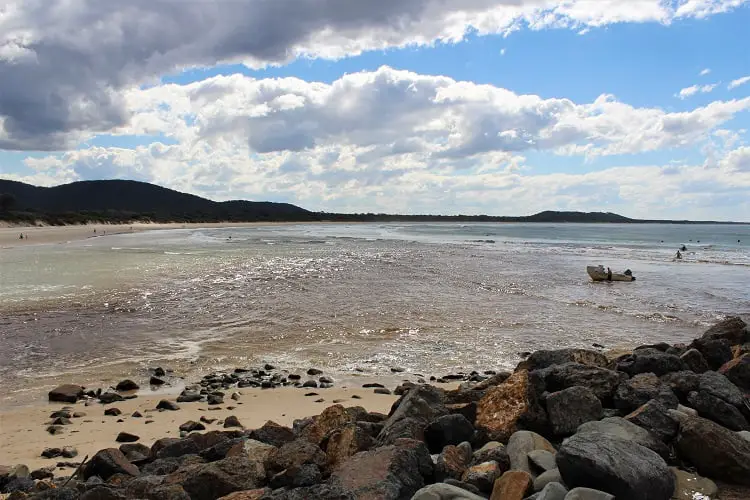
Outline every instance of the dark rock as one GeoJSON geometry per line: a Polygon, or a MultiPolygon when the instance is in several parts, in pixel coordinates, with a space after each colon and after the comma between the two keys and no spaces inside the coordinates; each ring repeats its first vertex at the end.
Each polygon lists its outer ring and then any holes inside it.
{"type": "Polygon", "coordinates": [[[272,445],[276,447],[280,447],[285,444],[293,441],[296,437],[293,431],[289,428],[276,423],[272,421],[267,421],[261,428],[254,430],[250,433],[250,437],[261,442],[272,445]]]}
{"type": "Polygon", "coordinates": [[[616,369],[626,373],[632,377],[638,374],[651,373],[660,376],[672,372],[683,371],[687,369],[686,364],[679,357],[651,348],[648,348],[635,351],[632,354],[620,357],[616,362],[616,369]]]}
{"type": "Polygon", "coordinates": [[[326,450],[327,462],[329,469],[332,469],[344,461],[349,457],[354,455],[359,452],[369,450],[372,446],[374,441],[371,434],[357,424],[350,423],[341,428],[334,430],[327,438],[326,450]]]}
{"type": "Polygon", "coordinates": [[[153,377],[150,377],[149,384],[153,386],[160,386],[165,384],[166,382],[162,379],[155,376],[151,376],[153,377]]]}
{"type": "Polygon", "coordinates": [[[50,423],[53,425],[71,425],[72,421],[68,418],[62,417],[57,417],[50,423]]]}
{"type": "Polygon", "coordinates": [[[200,422],[207,424],[212,424],[218,420],[215,418],[208,418],[204,416],[201,416],[199,420],[200,420],[200,422]]]}
{"type": "Polygon", "coordinates": [[[317,388],[318,386],[317,382],[313,380],[306,380],[302,385],[303,388],[317,388]]]}
{"type": "Polygon", "coordinates": [[[321,481],[322,477],[320,469],[315,464],[306,464],[299,466],[286,469],[276,474],[270,479],[269,484],[270,488],[277,488],[290,487],[292,488],[313,486],[321,481]]]}
{"type": "Polygon", "coordinates": [[[669,408],[676,408],[679,403],[678,399],[667,384],[663,383],[657,376],[652,373],[641,373],[628,380],[623,381],[618,387],[614,396],[614,403],[616,408],[629,412],[633,411],[654,398],[669,408]]]}
{"type": "Polygon", "coordinates": [[[322,384],[333,384],[334,382],[334,380],[332,378],[325,376],[319,378],[319,382],[322,384]]]}
{"type": "Polygon", "coordinates": [[[568,491],[563,485],[558,482],[550,482],[543,488],[539,494],[539,497],[535,500],[564,500],[567,496],[568,491]]]}
{"type": "Polygon", "coordinates": [[[522,500],[531,491],[533,483],[532,477],[526,471],[515,470],[511,470],[506,472],[495,482],[491,497],[492,500],[522,500]]]}
{"type": "Polygon", "coordinates": [[[150,448],[140,443],[129,443],[120,445],[119,449],[129,462],[140,462],[144,461],[148,459],[150,454],[150,448]]]}
{"type": "Polygon", "coordinates": [[[458,446],[449,445],[444,448],[438,456],[435,468],[435,475],[437,480],[441,481],[447,478],[451,478],[460,480],[465,472],[468,468],[471,462],[472,456],[471,446],[466,443],[458,446]]]}
{"type": "Polygon", "coordinates": [[[142,474],[153,476],[163,476],[171,473],[177,470],[180,466],[180,461],[174,457],[170,457],[168,458],[157,459],[140,467],[142,474]]]}
{"type": "Polygon", "coordinates": [[[188,421],[179,426],[179,430],[189,433],[195,431],[204,430],[206,429],[204,425],[198,422],[192,421],[188,421]]]}
{"type": "Polygon", "coordinates": [[[186,402],[187,403],[192,402],[196,402],[200,401],[204,398],[200,393],[196,392],[189,391],[185,390],[176,399],[178,403],[186,402]]]}
{"type": "Polygon", "coordinates": [[[51,414],[49,418],[53,419],[58,418],[68,418],[68,419],[72,417],[72,413],[68,410],[63,409],[65,410],[62,410],[56,411],[51,414]]]}
{"type": "Polygon", "coordinates": [[[192,500],[214,500],[233,492],[254,489],[262,485],[265,481],[265,472],[261,463],[257,461],[253,461],[245,457],[232,457],[206,464],[189,466],[173,473],[165,479],[167,484],[179,483],[192,500]]]}
{"type": "MultiPolygon", "coordinates": [[[[31,492],[34,488],[35,484],[34,480],[28,477],[14,477],[8,481],[5,485],[3,489],[5,493],[14,493],[31,492]]],[[[27,498],[26,496],[22,496],[19,495],[15,498],[27,498]]],[[[8,500],[15,500],[11,494],[8,500]]]]}
{"type": "Polygon", "coordinates": [[[491,493],[495,480],[502,476],[505,471],[501,468],[497,462],[491,461],[469,467],[463,474],[461,480],[465,483],[473,486],[480,492],[491,493]]]}
{"type": "Polygon", "coordinates": [[[115,474],[123,474],[131,476],[136,476],[140,473],[138,467],[130,463],[125,456],[120,450],[113,448],[98,451],[82,469],[82,475],[85,480],[92,476],[97,476],[105,481],[115,474]]]}
{"type": "Polygon", "coordinates": [[[393,444],[400,438],[416,439],[422,441],[424,437],[424,429],[427,424],[435,419],[448,413],[447,409],[444,404],[444,393],[439,389],[426,385],[420,385],[411,390],[395,403],[391,414],[385,422],[383,429],[377,437],[377,445],[393,444]]]}
{"type": "Polygon", "coordinates": [[[725,363],[732,359],[732,352],[730,342],[724,339],[696,339],[691,343],[691,347],[696,349],[701,352],[708,365],[711,370],[717,370],[725,363]]]}
{"type": "Polygon", "coordinates": [[[164,368],[158,367],[154,369],[154,375],[158,377],[164,377],[166,374],[165,370],[163,369],[164,368]]]}
{"type": "MultiPolygon", "coordinates": [[[[466,495],[466,492],[477,495],[481,498],[486,500],[486,494],[483,494],[476,486],[460,481],[451,478],[447,478],[443,483],[437,483],[435,484],[449,485],[465,490],[465,492],[461,494],[466,495]]],[[[455,500],[464,500],[463,498],[455,500]]]]}
{"type": "Polygon", "coordinates": [[[128,379],[126,379],[119,382],[116,386],[116,391],[120,392],[124,392],[131,391],[139,389],[139,385],[133,381],[128,379]]]}
{"type": "Polygon", "coordinates": [[[207,401],[209,405],[219,405],[224,404],[224,401],[222,396],[217,394],[209,394],[207,397],[207,401]]]}
{"type": "Polygon", "coordinates": [[[745,418],[736,407],[731,405],[720,398],[701,390],[702,391],[689,393],[688,400],[691,407],[698,411],[700,416],[714,421],[731,430],[736,431],[750,430],[750,426],[745,418]]]}
{"type": "Polygon", "coordinates": [[[695,466],[701,475],[730,482],[730,483],[750,485],[750,443],[738,434],[704,418],[689,416],[673,411],[671,413],[680,421],[680,428],[676,441],[676,447],[679,457],[695,466]]]}
{"type": "Polygon", "coordinates": [[[731,317],[718,323],[707,330],[702,337],[704,339],[722,339],[726,340],[732,345],[742,344],[746,342],[750,341],[750,334],[746,328],[747,324],[739,317],[731,317]]]}
{"type": "Polygon", "coordinates": [[[301,376],[298,374],[289,374],[287,378],[292,381],[296,381],[301,379],[301,376]]]}
{"type": "Polygon", "coordinates": [[[54,467],[45,468],[37,469],[31,472],[29,477],[35,480],[39,480],[50,479],[54,477],[54,467]]]}
{"type": "Polygon", "coordinates": [[[311,376],[321,375],[323,373],[321,370],[313,368],[311,368],[307,370],[307,374],[311,376]]]}
{"type": "Polygon", "coordinates": [[[731,405],[739,407],[743,405],[744,401],[744,395],[728,378],[720,373],[709,371],[701,375],[699,381],[699,390],[706,392],[725,401],[731,405]]]}
{"type": "Polygon", "coordinates": [[[113,408],[109,408],[104,411],[104,415],[109,416],[119,416],[122,414],[121,410],[115,407],[111,407],[113,408]]]}
{"type": "Polygon", "coordinates": [[[62,455],[62,449],[60,448],[45,448],[41,454],[42,457],[47,458],[54,458],[58,457],[62,455]]]}
{"type": "Polygon", "coordinates": [[[547,395],[546,401],[547,413],[554,433],[558,435],[572,435],[580,425],[588,421],[599,420],[602,416],[602,405],[600,401],[592,391],[584,387],[576,386],[547,395]]]}
{"type": "Polygon", "coordinates": [[[462,415],[458,415],[452,414],[439,417],[428,424],[424,431],[424,438],[430,453],[439,453],[446,445],[457,445],[465,441],[471,441],[474,435],[474,425],[462,415]]]}
{"type": "Polygon", "coordinates": [[[671,442],[677,435],[679,424],[669,413],[667,408],[660,402],[656,400],[651,400],[624,418],[628,421],[650,432],[661,440],[666,443],[671,442]]]}
{"type": "Polygon", "coordinates": [[[504,472],[510,468],[510,459],[506,447],[502,444],[494,441],[485,444],[483,447],[473,452],[472,464],[475,465],[492,461],[497,462],[502,472],[504,472]]]}
{"type": "MultiPolygon", "coordinates": [[[[243,456],[253,460],[257,460],[264,463],[269,456],[276,449],[274,446],[251,439],[244,439],[241,438],[227,441],[215,446],[214,449],[224,445],[231,445],[222,458],[236,456],[243,456]]],[[[208,449],[200,454],[205,457],[204,452],[210,452],[217,455],[212,449],[208,449]]],[[[213,461],[213,457],[206,457],[209,461],[213,461]]]]}
{"type": "Polygon", "coordinates": [[[275,474],[291,467],[298,467],[304,464],[313,464],[322,469],[326,464],[327,458],[325,454],[319,446],[304,439],[300,439],[283,445],[279,448],[270,451],[264,462],[265,467],[269,474],[275,474]]]}
{"type": "Polygon", "coordinates": [[[579,433],[570,438],[563,444],[558,452],[556,460],[560,473],[566,485],[573,487],[587,487],[607,492],[624,499],[655,500],[670,500],[675,487],[674,477],[661,457],[649,449],[629,441],[601,435],[579,433]]]}
{"type": "Polygon", "coordinates": [[[605,355],[598,352],[582,349],[562,349],[558,350],[540,350],[535,352],[519,364],[516,370],[524,369],[532,371],[549,367],[549,366],[563,364],[571,362],[580,364],[605,368],[608,366],[608,361],[605,355]]]}
{"type": "Polygon", "coordinates": [[[138,441],[140,438],[139,436],[126,432],[121,432],[116,436],[116,441],[122,443],[130,443],[138,441]]]}
{"type": "Polygon", "coordinates": [[[696,349],[690,349],[680,356],[680,359],[684,362],[688,369],[694,372],[699,374],[709,370],[708,364],[702,354],[696,349]]]}
{"type": "Polygon", "coordinates": [[[98,396],[99,401],[103,404],[109,404],[120,401],[124,401],[124,399],[121,395],[114,392],[105,392],[98,396]]]}
{"type": "Polygon", "coordinates": [[[425,483],[425,478],[431,479],[433,467],[427,448],[422,443],[407,439],[400,439],[393,445],[387,445],[373,450],[358,453],[336,467],[332,472],[330,483],[355,498],[367,498],[387,500],[410,499],[425,483]]]}
{"type": "Polygon", "coordinates": [[[165,410],[174,411],[179,410],[179,405],[178,405],[174,402],[167,400],[162,399],[164,400],[160,400],[156,407],[157,410],[165,410]]]}
{"type": "MultiPolygon", "coordinates": [[[[237,447],[242,446],[244,450],[244,444],[249,443],[258,443],[257,441],[240,438],[234,438],[221,441],[214,445],[202,450],[199,454],[199,456],[209,462],[221,460],[230,456],[240,455],[239,451],[237,447]]],[[[267,447],[271,445],[263,445],[267,447]]],[[[253,458],[248,455],[248,458],[253,458]]]]}
{"type": "Polygon", "coordinates": [[[376,394],[386,395],[390,395],[391,393],[391,391],[389,389],[385,388],[375,388],[373,392],[376,394]]]}
{"type": "Polygon", "coordinates": [[[57,387],[48,393],[48,400],[51,402],[59,402],[74,403],[83,397],[84,393],[83,387],[72,384],[65,384],[57,387]]]}
{"type": "Polygon", "coordinates": [[[634,351],[649,349],[656,350],[662,352],[666,352],[671,346],[670,344],[662,342],[662,343],[643,345],[635,348],[634,351]]]}
{"type": "Polygon", "coordinates": [[[687,396],[690,392],[697,391],[699,386],[699,376],[691,371],[682,371],[678,372],[672,372],[660,377],[660,380],[669,386],[682,402],[687,401],[687,396]]]}
{"type": "Polygon", "coordinates": [[[102,485],[100,486],[96,486],[88,490],[81,495],[79,500],[127,500],[127,496],[122,492],[107,485],[102,485]]]}
{"type": "Polygon", "coordinates": [[[361,386],[364,388],[384,388],[385,386],[379,383],[366,383],[361,386]]]}
{"type": "Polygon", "coordinates": [[[554,392],[576,386],[581,386],[590,389],[602,401],[610,399],[622,377],[618,372],[604,368],[576,363],[567,363],[559,365],[554,365],[542,370],[538,370],[532,373],[543,380],[547,391],[554,392]]]}
{"type": "Polygon", "coordinates": [[[46,428],[46,430],[49,434],[54,435],[59,434],[63,432],[63,430],[62,426],[52,425],[51,425],[46,428]]]}
{"type": "Polygon", "coordinates": [[[721,366],[719,370],[721,374],[725,375],[732,383],[746,391],[750,391],[750,354],[746,353],[737,358],[730,361],[721,366]]]}
{"type": "MultiPolygon", "coordinates": [[[[540,393],[531,376],[525,369],[515,373],[503,383],[495,387],[489,389],[479,402],[477,408],[476,428],[490,439],[500,441],[507,441],[512,434],[520,429],[544,430],[548,425],[546,412],[539,403],[538,397],[540,393]]],[[[571,365],[556,365],[545,370],[553,370],[557,368],[571,365]]],[[[583,365],[578,365],[586,368],[590,368],[583,365]]]]}
{"type": "Polygon", "coordinates": [[[142,418],[143,416],[140,412],[136,411],[134,411],[131,415],[131,417],[136,418],[142,418]]]}
{"type": "Polygon", "coordinates": [[[604,438],[615,438],[631,442],[650,449],[660,455],[665,459],[669,457],[669,451],[666,445],[654,435],[648,431],[622,418],[616,417],[610,417],[597,422],[588,422],[579,427],[577,435],[590,435],[594,440],[599,437],[604,438]]]}

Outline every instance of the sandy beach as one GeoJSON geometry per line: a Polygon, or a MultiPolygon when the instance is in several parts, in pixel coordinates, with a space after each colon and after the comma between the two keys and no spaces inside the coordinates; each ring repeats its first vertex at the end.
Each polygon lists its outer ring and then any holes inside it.
{"type": "Polygon", "coordinates": [[[198,422],[201,417],[217,419],[213,424],[205,424],[207,430],[223,430],[223,425],[217,424],[230,415],[236,416],[246,429],[258,428],[269,420],[290,427],[295,419],[316,415],[337,401],[345,407],[361,406],[370,411],[387,413],[397,396],[374,394],[372,389],[356,388],[303,389],[290,387],[267,390],[248,388],[228,390],[224,404],[210,408],[205,402],[179,403],[180,409],[176,411],[153,410],[161,399],[174,401],[176,397],[142,396],[128,400],[105,405],[93,400],[87,405],[81,401],[75,404],[52,403],[14,409],[0,412],[0,464],[25,464],[32,470],[56,465],[60,461],[77,462],[87,455],[91,456],[101,449],[120,446],[115,440],[119,432],[129,432],[140,437],[138,442],[150,447],[156,439],[167,437],[180,437],[179,425],[191,420],[198,422]],[[85,416],[71,419],[72,425],[66,425],[60,434],[50,435],[46,430],[51,420],[50,414],[67,406],[75,412],[83,412],[85,416]],[[71,446],[77,448],[78,456],[72,459],[59,458],[47,459],[40,455],[45,448],[71,446]],[[104,416],[104,410],[115,407],[123,413],[119,416],[104,416]],[[237,402],[229,398],[234,391],[240,394],[237,402]],[[137,418],[130,416],[137,410],[144,416],[137,418]],[[314,391],[318,396],[304,396],[314,391]]]}

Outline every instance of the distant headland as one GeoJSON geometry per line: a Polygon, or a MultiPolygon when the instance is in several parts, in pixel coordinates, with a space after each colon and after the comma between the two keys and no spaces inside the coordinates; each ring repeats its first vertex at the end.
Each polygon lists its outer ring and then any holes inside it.
{"type": "Polygon", "coordinates": [[[634,219],[607,212],[585,212],[545,211],[529,216],[451,215],[413,215],[374,213],[341,213],[313,212],[288,203],[262,202],[239,200],[217,202],[144,182],[125,180],[80,181],[53,187],[40,187],[15,181],[0,179],[0,221],[21,224],[67,225],[91,223],[173,222],[192,223],[231,222],[302,222],[323,221],[348,222],[490,222],[553,223],[661,223],[684,224],[744,224],[737,222],[716,221],[652,220],[634,219]]]}

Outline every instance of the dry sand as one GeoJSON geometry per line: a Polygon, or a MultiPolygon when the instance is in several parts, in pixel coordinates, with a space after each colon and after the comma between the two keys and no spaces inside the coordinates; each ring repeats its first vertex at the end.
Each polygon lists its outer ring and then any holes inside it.
{"type": "MultiPolygon", "coordinates": [[[[258,428],[270,420],[290,427],[295,419],[319,414],[337,400],[344,406],[362,406],[369,411],[387,413],[397,396],[374,394],[373,389],[355,388],[307,389],[294,388],[262,389],[245,388],[226,390],[225,403],[212,410],[205,402],[179,403],[180,409],[176,411],[155,411],[155,407],[161,398],[149,395],[107,405],[93,401],[87,406],[82,402],[75,404],[52,403],[4,411],[0,411],[0,465],[26,464],[31,470],[55,465],[58,461],[79,462],[87,455],[92,456],[99,450],[119,446],[115,439],[119,432],[125,431],[141,437],[138,442],[150,447],[156,439],[164,437],[179,437],[179,426],[190,420],[198,422],[201,416],[222,420],[231,415],[236,416],[246,429],[258,428]],[[72,425],[63,426],[63,433],[51,436],[46,430],[52,413],[66,406],[72,407],[73,411],[86,413],[84,417],[71,419],[72,425]],[[44,459],[40,453],[47,447],[74,446],[80,455],[73,459],[60,458],[44,459]],[[119,408],[123,413],[119,416],[104,416],[106,408],[119,408]],[[234,391],[241,394],[238,402],[229,398],[234,391]],[[130,416],[136,410],[143,414],[142,419],[130,416]],[[318,396],[304,396],[310,392],[317,392],[318,396]],[[352,395],[359,395],[362,399],[353,399],[352,395]],[[315,402],[322,398],[325,402],[315,402]]],[[[208,430],[222,430],[223,426],[215,424],[205,424],[208,430]]],[[[56,475],[69,475],[74,469],[56,470],[56,475]]],[[[174,401],[175,396],[164,398],[174,401]]]]}

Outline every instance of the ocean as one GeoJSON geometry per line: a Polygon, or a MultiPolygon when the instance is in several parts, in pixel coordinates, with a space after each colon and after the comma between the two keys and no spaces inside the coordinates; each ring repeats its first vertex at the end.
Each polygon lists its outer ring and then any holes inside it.
{"type": "Polygon", "coordinates": [[[571,346],[631,347],[643,343],[690,341],[718,319],[738,314],[750,320],[750,225],[633,225],[442,223],[272,225],[240,228],[168,230],[109,236],[56,245],[27,246],[0,250],[0,404],[19,404],[40,397],[56,383],[108,384],[125,377],[144,378],[149,367],[164,366],[189,379],[213,371],[268,362],[287,369],[321,368],[342,379],[440,375],[461,371],[513,368],[525,352],[571,346]],[[638,280],[632,283],[591,283],[585,266],[600,264],[621,272],[629,267],[638,280]],[[682,244],[688,246],[680,262],[673,257],[682,244]],[[392,375],[391,367],[403,368],[406,374],[392,375]]]}

